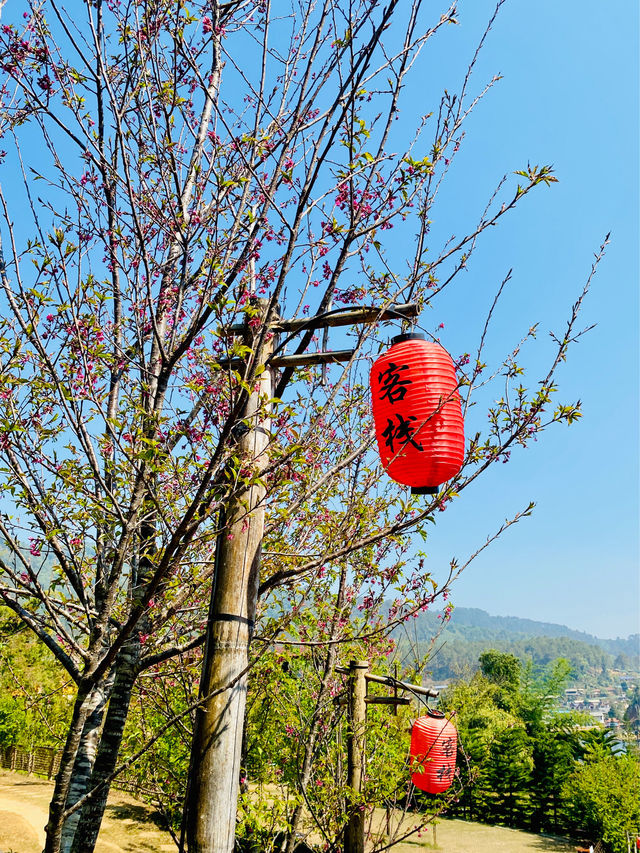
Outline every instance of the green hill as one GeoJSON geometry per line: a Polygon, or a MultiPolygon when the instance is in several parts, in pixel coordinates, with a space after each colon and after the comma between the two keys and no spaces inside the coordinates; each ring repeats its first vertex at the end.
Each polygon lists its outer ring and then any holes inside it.
{"type": "Polygon", "coordinates": [[[423,613],[397,630],[395,635],[404,651],[414,649],[421,655],[427,651],[434,636],[440,632],[431,652],[427,669],[435,680],[445,680],[475,668],[480,654],[488,648],[511,652],[525,661],[530,660],[536,666],[542,666],[559,657],[569,659],[577,678],[596,670],[605,675],[612,668],[627,671],[637,671],[640,667],[640,638],[637,634],[625,639],[604,639],[560,625],[515,617],[492,616],[481,609],[460,607],[455,609],[448,623],[442,627],[442,613],[423,613]]]}

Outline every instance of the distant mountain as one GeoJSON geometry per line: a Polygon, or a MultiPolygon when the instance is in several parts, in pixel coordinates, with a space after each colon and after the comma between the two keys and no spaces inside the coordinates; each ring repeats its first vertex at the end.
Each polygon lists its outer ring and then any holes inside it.
{"type": "MultiPolygon", "coordinates": [[[[472,639],[474,634],[483,635],[488,632],[494,635],[520,635],[530,637],[542,636],[549,637],[566,637],[603,648],[611,654],[625,653],[636,654],[640,651],[640,634],[631,635],[627,638],[603,639],[588,633],[572,629],[564,625],[511,616],[493,616],[483,610],[476,608],[455,607],[446,629],[448,636],[462,635],[467,639],[472,639]]],[[[427,613],[419,615],[415,622],[417,627],[426,631],[429,635],[424,639],[429,639],[433,633],[433,629],[440,626],[442,613],[427,613]]]]}
{"type": "Polygon", "coordinates": [[[510,652],[541,667],[559,657],[566,657],[573,666],[576,676],[585,675],[588,671],[599,670],[604,673],[611,668],[637,670],[640,666],[640,635],[633,635],[625,639],[602,639],[588,633],[574,630],[562,625],[515,617],[492,616],[485,611],[475,608],[456,607],[448,623],[442,627],[442,613],[423,613],[398,630],[396,636],[403,645],[407,643],[421,654],[425,652],[435,635],[441,630],[428,666],[435,678],[446,679],[476,666],[479,654],[490,647],[510,652]]]}

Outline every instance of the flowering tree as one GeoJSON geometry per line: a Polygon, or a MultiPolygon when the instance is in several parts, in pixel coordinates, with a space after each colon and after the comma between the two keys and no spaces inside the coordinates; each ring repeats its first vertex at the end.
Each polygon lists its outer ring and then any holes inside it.
{"type": "Polygon", "coordinates": [[[577,405],[550,407],[556,369],[575,337],[579,298],[549,366],[534,393],[523,387],[517,349],[492,374],[482,362],[487,325],[480,329],[476,354],[458,360],[466,411],[477,389],[505,370],[517,387],[490,409],[488,424],[473,424],[462,473],[425,507],[387,482],[373,455],[365,379],[368,362],[378,348],[376,323],[352,328],[356,355],[341,369],[283,369],[258,409],[270,426],[268,466],[237,452],[248,400],[270,364],[264,350],[306,352],[319,325],[302,326],[297,335],[272,340],[278,316],[306,318],[365,303],[379,313],[398,302],[430,303],[468,264],[478,238],[535,188],[555,180],[547,167],[527,167],[513,187],[501,187],[479,220],[441,248],[429,244],[429,227],[435,198],[463,136],[463,123],[483,92],[470,93],[470,72],[399,140],[395,124],[406,78],[431,38],[456,21],[454,3],[434,17],[421,1],[379,3],[330,0],[272,8],[268,0],[192,3],[141,0],[62,3],[36,0],[6,8],[0,35],[1,96],[0,127],[13,177],[0,194],[4,216],[0,334],[0,479],[2,486],[0,585],[1,600],[45,643],[78,686],[47,826],[46,852],[93,850],[136,679],[167,660],[188,654],[202,643],[216,541],[231,534],[218,510],[260,483],[267,527],[258,590],[263,608],[259,648],[279,637],[304,603],[343,597],[298,640],[333,647],[354,632],[344,604],[357,601],[369,613],[391,596],[391,609],[362,621],[365,631],[383,632],[448,589],[434,587],[423,559],[406,557],[409,531],[422,531],[471,480],[551,423],[576,419],[577,405]],[[401,234],[410,250],[399,269],[392,252],[401,234]]]}

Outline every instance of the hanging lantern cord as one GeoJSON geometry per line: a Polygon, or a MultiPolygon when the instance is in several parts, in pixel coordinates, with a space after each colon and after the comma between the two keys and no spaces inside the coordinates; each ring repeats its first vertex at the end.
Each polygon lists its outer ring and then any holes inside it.
{"type": "Polygon", "coordinates": [[[424,704],[425,710],[429,713],[431,713],[433,709],[429,706],[428,697],[421,697],[424,704]]]}
{"type": "Polygon", "coordinates": [[[418,316],[408,317],[410,318],[405,317],[402,319],[401,328],[401,333],[413,333],[417,326],[418,320],[418,316]]]}

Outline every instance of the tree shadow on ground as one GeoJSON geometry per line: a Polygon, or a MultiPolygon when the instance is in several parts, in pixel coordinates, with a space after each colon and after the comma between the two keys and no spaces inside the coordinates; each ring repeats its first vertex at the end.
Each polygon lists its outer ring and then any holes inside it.
{"type": "Polygon", "coordinates": [[[106,808],[106,816],[113,819],[122,820],[130,820],[138,823],[142,826],[152,823],[160,830],[166,831],[166,821],[161,813],[147,806],[127,803],[122,803],[118,804],[108,804],[106,808]]]}
{"type": "Polygon", "coordinates": [[[532,841],[532,846],[546,853],[553,851],[559,853],[575,853],[576,849],[581,846],[581,844],[566,837],[544,834],[540,834],[537,838],[532,841]]]}

